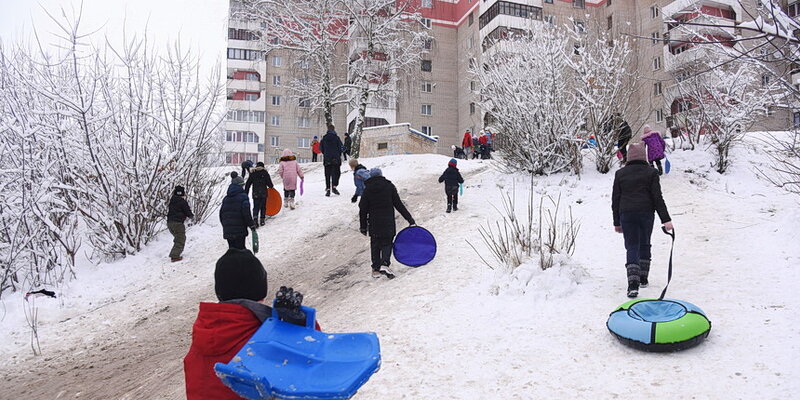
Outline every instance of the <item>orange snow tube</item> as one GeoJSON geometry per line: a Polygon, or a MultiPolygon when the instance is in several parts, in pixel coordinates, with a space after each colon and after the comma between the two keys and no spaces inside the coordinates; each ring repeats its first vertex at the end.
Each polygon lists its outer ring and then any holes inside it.
{"type": "Polygon", "coordinates": [[[273,216],[277,215],[280,211],[282,207],[282,199],[280,193],[276,189],[272,188],[268,188],[267,190],[266,209],[265,213],[269,216],[273,216]]]}

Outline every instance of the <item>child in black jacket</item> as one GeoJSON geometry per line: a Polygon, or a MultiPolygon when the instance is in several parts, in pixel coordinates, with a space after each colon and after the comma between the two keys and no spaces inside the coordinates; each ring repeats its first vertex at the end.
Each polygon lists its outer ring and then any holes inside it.
{"type": "Polygon", "coordinates": [[[438,181],[440,183],[445,182],[445,191],[447,198],[447,207],[446,212],[457,211],[459,184],[463,184],[464,180],[456,166],[458,161],[454,158],[448,162],[448,167],[440,177],[438,181]]]}

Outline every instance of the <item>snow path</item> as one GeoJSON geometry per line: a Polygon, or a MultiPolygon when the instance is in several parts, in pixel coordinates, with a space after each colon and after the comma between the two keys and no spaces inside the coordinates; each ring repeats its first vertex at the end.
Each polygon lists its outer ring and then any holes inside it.
{"type": "MultiPolygon", "coordinates": [[[[299,209],[273,218],[261,232],[262,260],[269,271],[270,293],[285,284],[306,293],[306,304],[316,307],[325,332],[377,331],[382,344],[383,368],[360,390],[357,399],[611,398],[788,399],[800,391],[797,357],[800,353],[799,250],[796,231],[800,217],[797,199],[757,179],[750,164],[763,165],[762,155],[740,148],[731,172],[723,177],[713,172],[703,151],[671,153],[673,171],[661,181],[676,228],[675,273],[668,295],[695,303],[708,313],[713,328],[706,342],[694,349],[674,354],[647,354],[620,345],[605,329],[608,312],[626,301],[623,238],[611,229],[610,192],[612,177],[587,170],[580,179],[564,175],[535,179],[534,191],[558,196],[582,222],[573,262],[541,272],[531,263],[523,264],[512,277],[493,273],[479,261],[466,240],[485,251],[476,227],[498,216],[490,204],[499,204],[501,192],[515,187],[519,207],[527,196],[528,178],[499,173],[481,161],[459,163],[467,182],[458,213],[444,214],[443,186],[435,183],[448,158],[433,155],[392,157],[363,161],[369,167],[379,166],[398,187],[415,220],[436,234],[440,249],[434,262],[417,270],[394,264],[397,280],[372,279],[369,274],[368,240],[357,232],[357,207],[348,202],[352,192],[352,174],[342,175],[342,197],[327,199],[321,195],[321,167],[313,165],[299,209]]],[[[92,277],[75,282],[68,293],[73,298],[86,289],[88,299],[103,298],[86,285],[100,286],[111,293],[102,308],[61,299],[79,310],[63,323],[64,309],[42,309],[43,358],[30,357],[24,330],[12,334],[13,350],[0,363],[1,398],[184,399],[181,360],[187,350],[198,301],[214,301],[212,272],[215,260],[227,248],[214,217],[209,224],[190,229],[185,261],[174,265],[162,260],[170,247],[168,234],[138,256],[102,267],[107,280],[92,277]]],[[[666,281],[669,238],[657,230],[653,235],[653,263],[650,287],[642,290],[641,297],[657,297],[666,281]]],[[[398,228],[407,226],[399,217],[398,228]]]]}

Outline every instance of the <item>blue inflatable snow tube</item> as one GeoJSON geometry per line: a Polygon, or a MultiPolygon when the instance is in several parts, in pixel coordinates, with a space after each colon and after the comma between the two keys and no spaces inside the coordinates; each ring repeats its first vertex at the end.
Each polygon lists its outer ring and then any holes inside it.
{"type": "Polygon", "coordinates": [[[608,319],[607,324],[608,330],[624,344],[642,350],[654,352],[667,352],[683,350],[697,345],[707,337],[711,328],[711,324],[703,311],[693,303],[671,299],[637,299],[624,303],[612,312],[608,319]]]}

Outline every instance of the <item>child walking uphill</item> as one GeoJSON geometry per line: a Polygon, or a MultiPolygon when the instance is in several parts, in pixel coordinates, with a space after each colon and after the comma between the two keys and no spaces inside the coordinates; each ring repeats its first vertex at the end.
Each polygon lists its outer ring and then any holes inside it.
{"type": "Polygon", "coordinates": [[[289,149],[285,149],[280,160],[278,171],[278,175],[282,178],[284,189],[284,195],[285,201],[284,206],[295,210],[295,195],[297,187],[297,178],[304,179],[304,175],[296,160],[296,156],[289,149]]]}
{"type": "Polygon", "coordinates": [[[359,163],[357,159],[352,158],[347,162],[353,172],[354,176],[354,184],[356,189],[355,193],[351,199],[352,204],[358,202],[358,197],[362,196],[365,186],[364,181],[369,178],[369,175],[366,167],[359,163]]]}
{"type": "Polygon", "coordinates": [[[658,169],[658,174],[662,176],[663,172],[661,161],[665,156],[665,150],[666,144],[661,136],[660,132],[651,130],[650,125],[645,125],[643,129],[642,141],[647,145],[647,160],[650,164],[658,169]]]}
{"type": "Polygon", "coordinates": [[[646,150],[644,144],[633,144],[628,147],[628,163],[616,172],[613,185],[612,200],[613,223],[616,232],[623,234],[626,253],[626,266],[628,282],[627,296],[632,298],[637,297],[639,288],[647,286],[651,259],[651,246],[650,241],[654,223],[654,212],[657,212],[664,228],[669,231],[674,229],[661,191],[658,171],[648,165],[646,161],[646,150]]]}
{"type": "Polygon", "coordinates": [[[447,199],[447,206],[446,213],[458,210],[458,198],[459,184],[463,184],[464,180],[457,168],[457,160],[454,158],[449,161],[447,169],[444,172],[439,179],[439,183],[445,182],[445,192],[447,199]]]}

